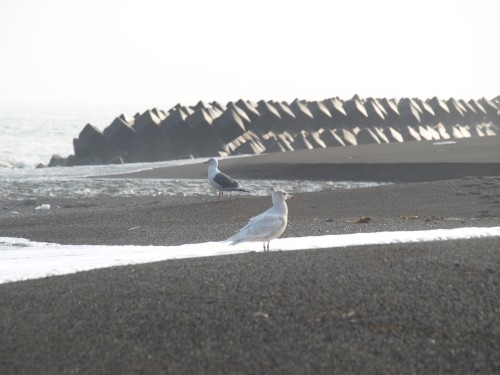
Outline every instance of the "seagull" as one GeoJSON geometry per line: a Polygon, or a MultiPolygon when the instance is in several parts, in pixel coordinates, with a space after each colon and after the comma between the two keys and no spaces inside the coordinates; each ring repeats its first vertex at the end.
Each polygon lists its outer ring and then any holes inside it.
{"type": "Polygon", "coordinates": [[[248,190],[243,189],[240,183],[227,175],[219,171],[217,167],[218,165],[218,160],[215,158],[210,158],[203,164],[208,164],[208,180],[211,186],[212,186],[219,191],[219,201],[223,200],[224,191],[235,191],[248,192],[248,190]]]}
{"type": "Polygon", "coordinates": [[[264,251],[269,251],[269,244],[271,240],[279,237],[285,231],[287,224],[288,208],[286,202],[287,199],[293,199],[293,196],[282,190],[275,190],[272,195],[273,206],[261,214],[251,219],[248,224],[244,227],[235,235],[225,241],[231,241],[231,246],[243,242],[253,242],[262,241],[264,251]]]}

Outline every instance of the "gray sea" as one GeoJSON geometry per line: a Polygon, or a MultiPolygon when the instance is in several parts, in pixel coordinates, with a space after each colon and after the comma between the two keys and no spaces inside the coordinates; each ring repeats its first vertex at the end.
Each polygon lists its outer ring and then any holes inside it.
{"type": "MultiPolygon", "coordinates": [[[[19,200],[41,197],[72,197],[115,196],[205,195],[214,193],[205,180],[133,179],[109,179],[89,176],[100,176],[148,169],[156,167],[201,162],[205,159],[197,159],[164,162],[118,165],[48,168],[36,169],[39,163],[47,164],[54,153],[66,156],[73,153],[72,139],[76,138],[86,124],[90,123],[102,130],[122,113],[133,115],[137,112],[142,112],[149,108],[137,108],[133,106],[97,105],[0,105],[0,197],[19,200]]],[[[377,185],[369,182],[329,181],[303,181],[299,180],[287,181],[259,181],[245,180],[243,185],[255,195],[268,195],[276,186],[294,193],[377,185]]]]}

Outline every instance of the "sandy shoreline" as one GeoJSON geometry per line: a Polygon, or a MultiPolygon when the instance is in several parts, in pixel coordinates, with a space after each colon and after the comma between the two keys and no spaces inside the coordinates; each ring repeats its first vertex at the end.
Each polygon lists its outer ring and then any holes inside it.
{"type": "MultiPolygon", "coordinates": [[[[500,366],[500,237],[474,240],[263,253],[179,260],[124,267],[116,267],[62,276],[0,285],[0,370],[1,374],[44,373],[322,373],[496,373],[500,366]]],[[[378,164],[411,165],[404,160],[410,151],[421,155],[423,165],[457,162],[458,177],[449,180],[432,168],[423,168],[417,182],[356,189],[299,194],[290,204],[290,224],[283,237],[394,230],[500,226],[500,174],[487,176],[498,168],[496,139],[461,143],[433,155],[420,144],[398,149],[358,150],[354,163],[365,154],[378,164]],[[373,219],[367,224],[348,223],[363,215],[373,219]]],[[[230,236],[252,216],[269,207],[271,198],[237,195],[219,205],[213,197],[155,197],[74,199],[42,198],[23,202],[3,200],[0,215],[0,235],[67,244],[115,244],[168,245],[221,240],[230,236]],[[34,206],[49,202],[54,209],[35,213],[34,206]],[[8,213],[13,210],[20,212],[16,218],[8,213]]],[[[298,157],[295,152],[276,163],[272,160],[283,155],[224,160],[225,169],[233,174],[241,167],[260,166],[251,178],[264,178],[298,157]]],[[[165,177],[166,170],[153,170],[135,177],[165,177]]],[[[196,165],[185,169],[186,176],[196,173],[196,165]]],[[[362,162],[360,173],[374,163],[362,162]]],[[[350,163],[326,162],[327,167],[350,163]]],[[[317,169],[312,174],[326,173],[317,169]]]]}
{"type": "MultiPolygon", "coordinates": [[[[86,198],[82,199],[43,198],[26,202],[13,201],[3,202],[4,209],[0,216],[0,237],[21,237],[36,241],[53,242],[64,244],[135,245],[174,245],[224,240],[232,235],[252,217],[268,208],[271,204],[270,197],[258,197],[241,194],[233,194],[230,200],[218,203],[215,196],[183,197],[86,198]],[[33,209],[43,203],[51,205],[51,210],[42,212],[33,209]],[[11,215],[10,211],[18,211],[19,215],[11,215]]],[[[295,194],[296,199],[289,203],[289,226],[282,237],[289,237],[366,232],[488,226],[500,226],[500,177],[467,177],[455,180],[400,184],[340,190],[295,194]],[[348,223],[362,216],[368,216],[373,219],[367,224],[348,223]]]]}

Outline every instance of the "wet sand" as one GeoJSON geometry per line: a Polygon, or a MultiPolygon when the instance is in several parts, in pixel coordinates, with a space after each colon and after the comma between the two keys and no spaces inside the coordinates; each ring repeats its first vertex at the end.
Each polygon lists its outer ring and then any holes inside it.
{"type": "MultiPolygon", "coordinates": [[[[500,365],[500,238],[262,253],[189,259],[96,270],[68,275],[0,285],[0,374],[45,373],[224,373],[265,374],[398,373],[497,373],[500,365]]],[[[371,162],[360,162],[366,172],[371,164],[415,167],[404,159],[408,148],[420,154],[424,165],[418,181],[367,188],[299,194],[289,205],[290,224],[284,237],[362,232],[488,226],[500,226],[500,173],[494,174],[498,167],[500,149],[490,146],[499,140],[487,140],[462,143],[431,156],[416,144],[397,151],[383,146],[378,151],[358,149],[356,158],[372,153],[371,162]],[[445,178],[430,164],[457,163],[454,179],[445,178]],[[350,224],[362,215],[373,218],[366,224],[350,224]],[[454,152],[453,161],[445,160],[454,152]]],[[[252,216],[269,207],[271,198],[232,194],[231,199],[219,204],[214,197],[168,197],[59,199],[1,202],[0,235],[69,244],[139,244],[166,245],[227,239],[252,216]],[[42,213],[33,208],[42,203],[51,203],[53,209],[42,213]],[[14,217],[9,213],[13,210],[20,212],[14,217]]],[[[220,166],[232,174],[258,164],[252,179],[291,165],[299,152],[227,160],[220,166]]],[[[136,177],[170,176],[181,171],[190,176],[201,166],[152,171],[136,177]]],[[[314,167],[313,156],[301,157],[320,178],[323,169],[314,167]]],[[[317,164],[346,165],[349,161],[323,162],[319,155],[317,164]]]]}

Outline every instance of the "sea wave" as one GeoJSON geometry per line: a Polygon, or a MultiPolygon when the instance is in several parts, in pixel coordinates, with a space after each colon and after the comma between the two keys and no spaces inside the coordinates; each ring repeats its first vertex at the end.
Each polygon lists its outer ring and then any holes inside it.
{"type": "MultiPolygon", "coordinates": [[[[121,196],[204,196],[216,193],[209,185],[206,179],[191,179],[187,180],[169,179],[119,179],[66,177],[64,178],[30,178],[10,180],[6,179],[0,179],[0,198],[5,198],[17,200],[34,199],[40,197],[78,198],[102,196],[114,197],[121,196]]],[[[276,188],[281,188],[292,193],[310,192],[326,190],[343,189],[377,185],[376,183],[362,182],[308,181],[302,180],[287,181],[281,180],[241,180],[246,188],[252,195],[263,196],[268,195],[276,188]]],[[[229,195],[242,193],[228,193],[229,195]]]]}
{"type": "Polygon", "coordinates": [[[20,161],[2,160],[0,158],[0,168],[23,168],[29,166],[24,162],[20,161]]]}
{"type": "MultiPolygon", "coordinates": [[[[198,158],[149,163],[144,163],[113,165],[82,166],[47,168],[36,169],[31,167],[23,168],[4,169],[0,175],[0,198],[19,200],[32,199],[43,197],[76,198],[104,196],[185,196],[208,195],[215,193],[205,179],[130,179],[104,178],[108,175],[120,174],[145,170],[161,167],[200,163],[206,160],[198,158]]],[[[336,181],[276,180],[241,180],[246,189],[250,190],[252,195],[268,195],[275,188],[281,188],[292,193],[309,192],[325,190],[342,189],[379,185],[378,183],[366,182],[336,181]]]]}

